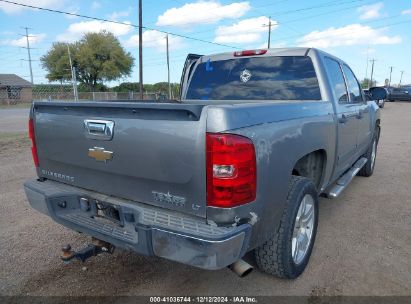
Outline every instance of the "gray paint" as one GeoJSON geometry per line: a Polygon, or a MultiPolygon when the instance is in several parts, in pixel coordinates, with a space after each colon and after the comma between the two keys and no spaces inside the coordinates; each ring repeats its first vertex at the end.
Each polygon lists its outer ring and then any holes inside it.
{"type": "MultiPolygon", "coordinates": [[[[264,56],[281,55],[306,55],[312,58],[319,82],[322,97],[322,101],[284,101],[278,102],[242,101],[207,101],[183,100],[182,104],[164,103],[126,103],[122,102],[70,103],[36,102],[32,113],[35,123],[40,165],[38,172],[40,177],[48,178],[101,193],[194,216],[208,225],[235,226],[247,223],[252,226],[251,237],[246,251],[254,248],[266,240],[277,230],[286,199],[288,185],[294,165],[302,156],[317,150],[325,151],[326,158],[320,188],[322,193],[364,153],[370,143],[377,122],[380,118],[378,106],[372,101],[340,106],[334,99],[328,75],[323,62],[324,56],[331,57],[343,64],[339,59],[315,49],[300,48],[271,50],[264,56]],[[250,137],[255,145],[257,160],[257,196],[255,201],[235,208],[223,209],[206,206],[205,145],[206,132],[226,132],[250,137]],[[84,119],[110,120],[115,122],[112,141],[93,140],[84,136],[83,123],[84,119]],[[102,147],[114,153],[113,159],[107,162],[97,162],[86,155],[89,147],[102,147]],[[184,207],[154,200],[153,191],[186,198],[184,207]],[[339,119],[343,113],[352,113],[350,123],[340,123],[339,119]],[[44,173],[44,169],[70,178],[57,178],[44,173]]],[[[232,53],[201,57],[199,61],[210,60],[223,60],[232,58],[232,53]]]]}

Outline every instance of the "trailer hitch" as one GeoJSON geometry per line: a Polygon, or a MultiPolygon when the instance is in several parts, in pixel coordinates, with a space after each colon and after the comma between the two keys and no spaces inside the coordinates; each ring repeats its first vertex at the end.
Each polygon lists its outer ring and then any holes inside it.
{"type": "Polygon", "coordinates": [[[89,258],[93,256],[97,256],[99,254],[104,253],[108,253],[112,254],[115,248],[112,244],[105,242],[95,238],[92,238],[92,243],[88,245],[84,248],[76,252],[72,250],[70,244],[65,245],[62,247],[62,251],[60,257],[65,263],[69,263],[73,259],[77,259],[84,262],[89,258]]]}

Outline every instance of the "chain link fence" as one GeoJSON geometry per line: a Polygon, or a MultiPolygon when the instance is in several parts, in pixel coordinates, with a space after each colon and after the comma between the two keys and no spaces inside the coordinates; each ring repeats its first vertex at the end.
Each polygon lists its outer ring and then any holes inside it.
{"type": "MultiPolygon", "coordinates": [[[[78,100],[81,101],[125,101],[140,100],[140,96],[139,92],[135,92],[131,91],[132,92],[78,92],[78,100]]],[[[71,92],[62,93],[50,92],[42,92],[33,94],[33,100],[38,101],[74,101],[75,99],[74,94],[71,92]]],[[[164,100],[168,97],[163,93],[143,93],[143,100],[164,100]]]]}
{"type": "MultiPolygon", "coordinates": [[[[57,87],[51,91],[48,87],[38,87],[33,89],[33,95],[31,99],[41,101],[74,101],[75,98],[72,87],[62,86],[61,88],[57,87]]],[[[126,92],[78,92],[78,101],[105,101],[109,100],[113,101],[136,100],[140,100],[140,93],[132,91],[126,92]]],[[[159,92],[149,93],[145,92],[143,95],[143,100],[162,100],[167,99],[167,94],[164,92],[159,92]]]]}
{"type": "MultiPolygon", "coordinates": [[[[16,86],[0,87],[0,104],[11,105],[22,103],[30,103],[33,101],[75,101],[75,97],[71,86],[64,85],[60,86],[53,85],[47,86],[42,84],[41,86],[25,87],[24,88],[16,86]]],[[[84,92],[80,91],[78,94],[78,101],[134,101],[141,100],[139,92],[132,91],[124,92],[115,92],[111,91],[105,92],[84,92]]],[[[159,92],[144,92],[143,96],[143,100],[153,100],[160,101],[168,99],[168,92],[157,91],[159,92]]]]}
{"type": "Polygon", "coordinates": [[[30,87],[10,86],[6,85],[8,86],[0,86],[0,104],[7,105],[14,105],[20,103],[30,103],[32,100],[32,88],[30,87]]]}

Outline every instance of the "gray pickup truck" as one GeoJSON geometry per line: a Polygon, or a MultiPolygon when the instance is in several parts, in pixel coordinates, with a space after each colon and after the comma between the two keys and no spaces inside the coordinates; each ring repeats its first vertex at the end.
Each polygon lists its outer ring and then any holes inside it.
{"type": "Polygon", "coordinates": [[[385,90],[371,88],[366,99],[355,76],[347,64],[330,54],[312,48],[289,48],[285,49],[251,50],[207,56],[189,54],[182,75],[180,101],[152,102],[34,102],[30,116],[29,126],[33,157],[38,177],[23,184],[30,205],[66,227],[93,237],[93,243],[77,252],[69,246],[63,247],[62,258],[66,261],[76,258],[82,260],[102,252],[111,252],[115,246],[142,254],[160,257],[201,268],[213,270],[229,266],[241,275],[248,273],[252,267],[242,259],[246,253],[253,251],[259,268],[264,272],[286,278],[295,278],[303,272],[310,258],[317,230],[319,196],[336,198],[356,175],[370,176],[373,172],[381,127],[379,108],[373,100],[385,98],[385,90]]]}

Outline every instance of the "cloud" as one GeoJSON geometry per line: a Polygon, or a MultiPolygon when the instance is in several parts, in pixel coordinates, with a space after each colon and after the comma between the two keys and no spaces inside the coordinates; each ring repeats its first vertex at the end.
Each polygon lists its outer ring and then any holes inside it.
{"type": "MultiPolygon", "coordinates": [[[[15,0],[15,2],[23,4],[39,6],[40,7],[49,8],[53,8],[53,9],[62,7],[64,3],[64,0],[36,0],[35,2],[31,0],[15,0]]],[[[0,2],[0,10],[7,14],[15,14],[29,8],[17,5],[12,4],[10,3],[0,2]]]]}
{"type": "Polygon", "coordinates": [[[216,1],[201,1],[197,2],[184,4],[182,7],[169,9],[159,16],[156,25],[159,26],[171,26],[188,27],[192,25],[203,24],[211,24],[227,18],[230,19],[234,19],[242,17],[251,7],[249,2],[235,2],[227,5],[223,5],[216,1]]]}
{"type": "Polygon", "coordinates": [[[368,46],[368,48],[363,50],[362,52],[361,50],[361,54],[366,55],[368,55],[376,53],[378,51],[374,48],[369,48],[368,46]]]}
{"type": "Polygon", "coordinates": [[[388,28],[378,29],[374,29],[371,27],[358,24],[353,24],[338,28],[331,27],[322,31],[314,31],[297,40],[298,46],[325,48],[341,46],[360,45],[398,44],[403,40],[400,36],[389,36],[384,33],[388,28]]]}
{"type": "MultiPolygon", "coordinates": [[[[88,21],[75,23],[71,24],[65,32],[57,36],[58,41],[70,42],[78,40],[82,38],[85,33],[95,32],[99,32],[105,30],[112,33],[116,36],[121,36],[129,34],[133,29],[130,25],[117,24],[106,22],[94,20],[95,21],[88,21]]],[[[130,22],[126,22],[124,23],[130,24],[130,22]]]]}
{"type": "Polygon", "coordinates": [[[373,4],[369,5],[365,5],[358,8],[357,11],[361,13],[360,19],[366,20],[367,19],[372,19],[377,18],[381,15],[380,12],[380,11],[383,7],[383,3],[381,2],[380,2],[373,4]]]}
{"type": "MultiPolygon", "coordinates": [[[[148,30],[143,33],[143,47],[154,48],[158,51],[163,52],[167,51],[166,50],[166,34],[153,30],[148,30]]],[[[169,50],[173,50],[181,48],[185,46],[185,44],[182,38],[171,35],[169,35],[169,50]]],[[[138,47],[139,43],[139,35],[132,35],[124,44],[128,47],[138,47]]]]}
{"type": "Polygon", "coordinates": [[[130,14],[132,10],[132,9],[130,6],[128,10],[126,10],[117,12],[113,12],[109,17],[110,20],[118,20],[119,18],[128,17],[130,14]]]}
{"type": "Polygon", "coordinates": [[[401,15],[411,15],[411,9],[409,9],[401,11],[401,15]]]}
{"type": "MultiPolygon", "coordinates": [[[[268,23],[267,17],[258,17],[256,18],[245,19],[231,25],[225,26],[220,26],[216,29],[214,42],[221,43],[251,43],[260,41],[262,38],[262,34],[267,32],[267,27],[263,26],[268,23]]],[[[272,21],[273,23],[272,29],[274,29],[278,26],[276,21],[272,21]]]]}
{"type": "Polygon", "coordinates": [[[93,1],[91,5],[91,9],[94,10],[96,10],[100,8],[101,6],[101,4],[99,2],[95,1],[93,1]]]}
{"type": "MultiPolygon", "coordinates": [[[[19,47],[26,47],[27,45],[26,37],[20,37],[22,38],[11,40],[5,40],[0,43],[0,44],[5,45],[19,47]]],[[[42,33],[38,34],[30,34],[29,37],[30,46],[36,45],[44,40],[46,36],[46,34],[42,33]]]]}

